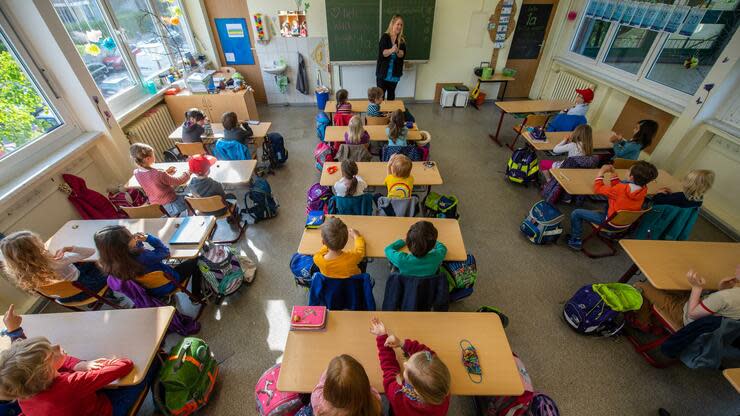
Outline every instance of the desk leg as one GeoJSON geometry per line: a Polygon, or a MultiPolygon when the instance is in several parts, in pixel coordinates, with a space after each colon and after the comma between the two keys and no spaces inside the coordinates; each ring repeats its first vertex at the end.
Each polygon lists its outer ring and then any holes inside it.
{"type": "Polygon", "coordinates": [[[503,101],[505,99],[505,95],[508,83],[508,81],[504,81],[503,84],[504,84],[503,89],[500,100],[503,101]]]}
{"type": "Polygon", "coordinates": [[[499,141],[498,139],[503,119],[506,113],[502,110],[501,109],[501,114],[496,131],[495,136],[490,134],[489,133],[489,138],[490,138],[494,141],[501,147],[503,147],[503,146],[499,141]]]}
{"type": "Polygon", "coordinates": [[[632,276],[634,276],[639,269],[637,265],[634,262],[630,267],[622,276],[619,280],[618,282],[621,283],[626,283],[630,280],[632,276]]]}

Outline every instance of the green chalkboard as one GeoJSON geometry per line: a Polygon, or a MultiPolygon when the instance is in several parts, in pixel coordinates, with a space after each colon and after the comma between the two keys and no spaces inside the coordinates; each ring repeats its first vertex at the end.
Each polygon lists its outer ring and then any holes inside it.
{"type": "Polygon", "coordinates": [[[380,35],[379,28],[380,0],[326,0],[326,10],[330,60],[335,62],[342,61],[376,61],[378,50],[378,43],[380,35]]]}
{"type": "Polygon", "coordinates": [[[402,15],[404,22],[404,35],[406,39],[406,47],[407,53],[405,57],[406,60],[428,60],[430,55],[430,51],[434,20],[435,0],[382,0],[382,7],[381,32],[385,32],[392,16],[396,14],[402,15]]]}

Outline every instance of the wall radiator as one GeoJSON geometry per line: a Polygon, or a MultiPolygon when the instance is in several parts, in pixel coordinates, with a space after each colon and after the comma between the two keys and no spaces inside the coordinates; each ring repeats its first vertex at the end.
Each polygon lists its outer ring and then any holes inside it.
{"type": "Polygon", "coordinates": [[[124,131],[130,143],[134,143],[139,142],[148,144],[154,148],[159,161],[163,161],[163,151],[174,147],[174,141],[168,138],[170,134],[174,131],[176,127],[165,104],[159,104],[146,112],[141,116],[131,123],[124,127],[124,131]]]}
{"type": "Polygon", "coordinates": [[[554,85],[549,99],[570,100],[574,100],[576,97],[575,89],[594,88],[592,84],[584,80],[573,74],[561,70],[555,74],[555,80],[554,85]]]}

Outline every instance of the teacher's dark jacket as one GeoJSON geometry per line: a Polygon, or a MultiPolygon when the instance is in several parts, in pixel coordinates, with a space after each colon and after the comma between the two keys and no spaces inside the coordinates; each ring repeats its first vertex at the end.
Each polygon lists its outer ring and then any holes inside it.
{"type": "MultiPolygon", "coordinates": [[[[376,78],[385,79],[387,74],[389,64],[391,59],[390,55],[387,57],[383,56],[383,51],[392,48],[393,45],[389,34],[384,33],[379,40],[379,48],[376,69],[376,78]]],[[[396,57],[392,75],[398,77],[402,76],[404,62],[404,58],[396,57]]],[[[399,49],[403,51],[405,58],[406,52],[406,43],[399,43],[399,49]]]]}

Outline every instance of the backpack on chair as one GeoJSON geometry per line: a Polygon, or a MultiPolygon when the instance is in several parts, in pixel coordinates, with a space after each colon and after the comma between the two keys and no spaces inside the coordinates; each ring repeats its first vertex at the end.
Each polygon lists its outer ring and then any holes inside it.
{"type": "Polygon", "coordinates": [[[332,195],[331,187],[320,185],[320,183],[316,183],[311,186],[307,192],[307,201],[306,214],[312,211],[322,211],[326,214],[328,211],[328,202],[332,195]]]}
{"type": "Polygon", "coordinates": [[[108,198],[109,200],[120,213],[125,213],[122,208],[125,207],[137,207],[148,203],[148,198],[141,189],[121,187],[116,191],[108,191],[108,198]]]}
{"type": "Polygon", "coordinates": [[[332,149],[328,144],[324,142],[319,142],[315,148],[313,153],[316,161],[316,168],[321,172],[323,168],[324,162],[330,162],[334,161],[334,153],[332,149]]]}
{"type": "Polygon", "coordinates": [[[458,200],[456,196],[452,195],[442,195],[435,192],[431,192],[424,198],[423,205],[424,216],[434,218],[447,218],[458,219],[459,215],[457,211],[458,207],[458,200]]]}
{"type": "Polygon", "coordinates": [[[252,217],[255,223],[267,219],[274,218],[277,214],[277,210],[279,205],[272,195],[269,183],[265,179],[255,176],[251,180],[251,185],[248,192],[245,193],[244,199],[246,210],[248,214],[252,217]]]}
{"type": "Polygon", "coordinates": [[[535,151],[527,147],[514,150],[508,161],[505,174],[509,181],[516,183],[527,185],[530,182],[537,181],[537,174],[539,171],[539,161],[535,151]]]}
{"type": "Polygon", "coordinates": [[[152,389],[153,398],[158,410],[167,416],[184,416],[193,414],[207,404],[214,387],[219,371],[219,365],[208,345],[203,340],[193,337],[185,337],[170,352],[169,356],[166,360],[152,389]]]}

